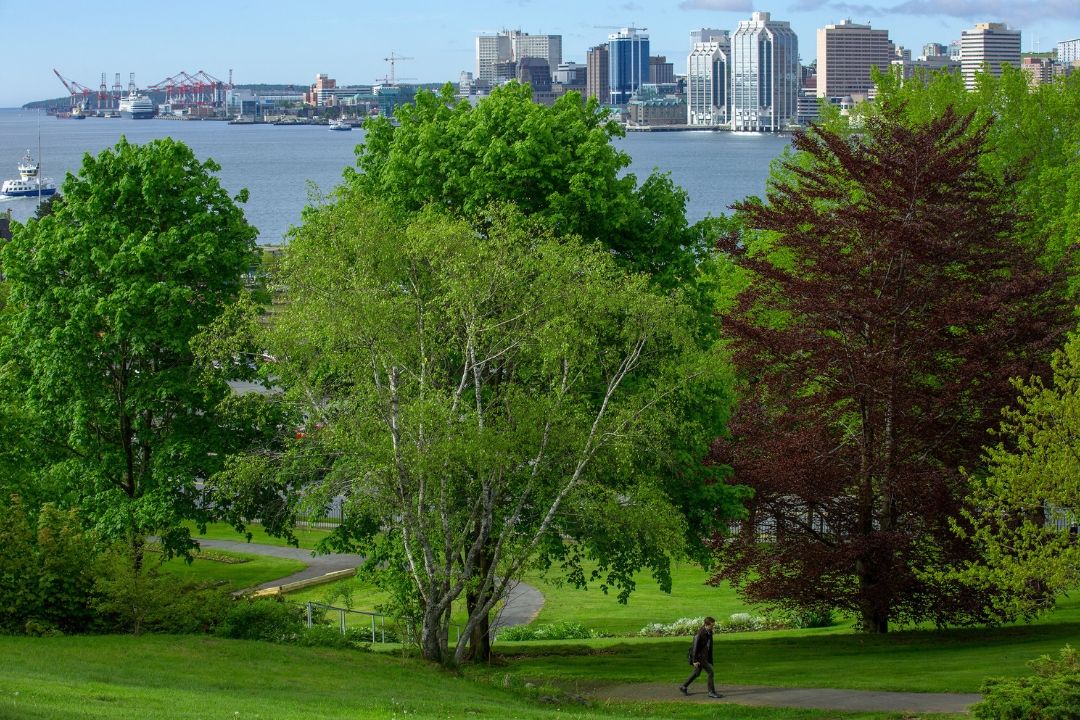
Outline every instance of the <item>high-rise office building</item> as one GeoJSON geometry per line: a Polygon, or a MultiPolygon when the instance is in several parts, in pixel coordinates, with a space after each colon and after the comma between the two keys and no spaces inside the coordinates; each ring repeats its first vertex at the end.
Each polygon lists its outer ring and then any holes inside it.
{"type": "Polygon", "coordinates": [[[800,81],[800,68],[797,37],[787,21],[773,21],[768,12],[753,12],[751,19],[741,21],[731,39],[731,74],[732,80],[731,103],[732,130],[778,132],[797,119],[800,81]]]}
{"type": "Polygon", "coordinates": [[[496,74],[495,65],[512,61],[512,47],[510,37],[508,33],[503,32],[495,35],[480,35],[476,37],[475,41],[475,77],[479,80],[492,84],[496,84],[496,74]]]}
{"type": "Polygon", "coordinates": [[[702,28],[690,32],[690,49],[693,50],[695,46],[701,43],[716,42],[729,42],[729,35],[727,31],[710,28],[702,28]]]}
{"type": "Polygon", "coordinates": [[[586,98],[597,98],[601,104],[606,104],[610,101],[609,80],[609,54],[607,45],[603,44],[588,49],[586,57],[586,98]]]}
{"type": "Polygon", "coordinates": [[[882,72],[887,72],[893,59],[893,46],[886,31],[846,20],[838,24],[826,26],[817,30],[817,96],[826,98],[852,96],[865,98],[873,86],[871,68],[875,67],[882,72]]]}
{"type": "Polygon", "coordinates": [[[1004,23],[976,23],[974,28],[963,31],[961,39],[961,63],[966,89],[973,90],[976,86],[976,73],[985,70],[995,76],[1000,76],[1002,64],[1009,64],[1019,68],[1021,59],[1021,31],[1008,28],[1004,23]]]}
{"type": "Polygon", "coordinates": [[[675,82],[674,69],[674,64],[667,61],[666,56],[651,56],[649,59],[649,69],[648,82],[651,84],[671,84],[675,82]]]}
{"type": "Polygon", "coordinates": [[[549,68],[554,69],[562,62],[562,35],[532,35],[518,31],[510,32],[511,40],[512,57],[516,62],[526,58],[541,58],[547,61],[549,68]]]}
{"type": "Polygon", "coordinates": [[[475,77],[492,85],[514,76],[513,71],[508,75],[504,72],[499,72],[500,68],[505,70],[507,63],[515,63],[524,58],[541,58],[547,61],[549,68],[556,68],[562,61],[562,35],[530,35],[519,30],[509,31],[504,30],[494,35],[480,35],[476,37],[475,70],[475,77]]]}
{"type": "Polygon", "coordinates": [[[922,49],[922,58],[948,56],[949,52],[948,46],[940,43],[926,43],[922,49]]]}
{"type": "Polygon", "coordinates": [[[628,27],[608,36],[609,90],[609,104],[614,105],[626,105],[641,85],[649,83],[649,36],[638,28],[628,27]]]}
{"type": "Polygon", "coordinates": [[[1067,66],[1080,61],[1080,38],[1059,42],[1057,46],[1057,64],[1067,66]]]}
{"type": "Polygon", "coordinates": [[[687,105],[687,124],[698,126],[716,126],[728,124],[730,112],[730,41],[725,35],[722,42],[715,41],[698,43],[694,46],[687,59],[686,93],[687,105]]]}

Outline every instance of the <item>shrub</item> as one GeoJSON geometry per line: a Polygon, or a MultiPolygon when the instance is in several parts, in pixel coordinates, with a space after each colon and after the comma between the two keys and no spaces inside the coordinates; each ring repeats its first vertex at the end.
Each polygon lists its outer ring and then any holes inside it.
{"type": "Polygon", "coordinates": [[[520,625],[500,629],[497,634],[497,639],[508,641],[586,639],[599,636],[598,634],[579,623],[566,621],[544,625],[520,625]]]}
{"type": "Polygon", "coordinates": [[[59,631],[76,632],[87,629],[94,617],[91,601],[93,582],[94,547],[85,535],[75,511],[61,511],[47,503],[34,519],[16,494],[0,510],[0,609],[0,631],[37,633],[40,627],[59,631]]]}
{"type": "Polygon", "coordinates": [[[639,631],[639,635],[657,637],[666,637],[689,636],[694,634],[704,625],[704,617],[698,617],[696,618],[681,618],[671,623],[653,623],[646,626],[639,631]]]}
{"type": "Polygon", "coordinates": [[[227,638],[270,641],[282,643],[295,642],[306,629],[305,611],[301,606],[275,599],[260,599],[256,600],[242,599],[234,604],[217,628],[216,635],[227,638]]]}
{"type": "Polygon", "coordinates": [[[786,626],[799,629],[829,627],[835,624],[835,618],[830,608],[810,609],[790,609],[780,614],[780,619],[786,626]]]}
{"type": "Polygon", "coordinates": [[[991,678],[986,680],[981,689],[984,699],[971,708],[972,715],[980,720],[1080,720],[1080,657],[1075,649],[1068,645],[1060,651],[1060,659],[1055,661],[1046,655],[1028,663],[1034,672],[1034,676],[1011,678],[991,678]]]}
{"type": "Polygon", "coordinates": [[[117,630],[135,633],[150,632],[181,634],[212,632],[226,615],[232,603],[230,596],[216,584],[186,583],[175,576],[162,571],[153,562],[145,562],[137,567],[133,561],[131,547],[121,544],[115,546],[102,556],[97,565],[98,574],[94,587],[94,608],[98,613],[100,629],[112,631],[117,630]]]}

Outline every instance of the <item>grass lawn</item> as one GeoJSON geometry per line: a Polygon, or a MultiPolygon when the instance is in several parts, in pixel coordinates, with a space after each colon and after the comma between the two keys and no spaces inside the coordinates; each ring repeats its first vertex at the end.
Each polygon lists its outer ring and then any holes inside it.
{"type": "MultiPolygon", "coordinates": [[[[198,530],[193,523],[188,523],[188,527],[194,539],[226,540],[237,542],[248,542],[246,536],[237,532],[229,525],[225,523],[208,523],[206,534],[200,534],[198,530]]],[[[329,530],[315,529],[293,528],[299,542],[299,547],[305,549],[313,549],[317,542],[329,534],[329,530]]],[[[247,527],[252,534],[251,543],[279,546],[289,546],[285,539],[269,536],[261,526],[252,524],[247,527]]]]}
{"type": "MultiPolygon", "coordinates": [[[[1025,663],[1045,653],[1055,657],[1064,644],[1080,645],[1080,601],[1076,598],[1063,599],[1057,611],[1031,624],[1018,624],[995,629],[919,630],[892,632],[883,636],[868,636],[837,628],[715,635],[714,646],[718,683],[938,692],[976,692],[987,676],[1029,674],[1025,663]]],[[[497,643],[496,650],[508,659],[513,673],[518,677],[567,685],[678,680],[686,671],[687,638],[664,639],[630,638],[557,643],[497,643]]]]}
{"type": "Polygon", "coordinates": [[[737,720],[810,720],[818,718],[877,720],[900,716],[725,706],[719,714],[716,706],[686,703],[616,704],[585,707],[572,703],[554,706],[541,703],[538,696],[549,689],[528,690],[501,675],[470,678],[443,671],[420,661],[382,654],[285,646],[193,636],[83,636],[51,638],[0,637],[0,656],[18,661],[0,663],[0,719],[41,720],[53,718],[167,720],[194,718],[301,720],[350,720],[492,718],[564,718],[590,720],[605,718],[666,718],[692,720],[721,717],[737,720]]]}
{"type": "Polygon", "coordinates": [[[215,550],[214,554],[241,559],[245,562],[233,563],[197,558],[190,565],[180,558],[175,558],[163,564],[162,569],[186,580],[205,582],[225,580],[229,589],[237,590],[255,586],[265,582],[290,575],[303,569],[306,565],[300,561],[215,550]]]}
{"type": "MultiPolygon", "coordinates": [[[[616,589],[607,594],[599,590],[599,583],[590,583],[587,590],[578,589],[561,581],[554,569],[545,576],[534,572],[523,578],[526,582],[538,588],[545,598],[545,604],[536,622],[542,624],[573,620],[605,634],[624,635],[635,634],[648,624],[658,622],[671,622],[680,618],[710,615],[722,620],[737,612],[755,612],[754,607],[742,601],[729,586],[712,587],[705,584],[709,574],[698,566],[689,564],[675,564],[672,568],[672,593],[664,593],[649,574],[643,573],[636,578],[637,586],[625,605],[618,602],[616,589]]],[[[592,570],[593,565],[586,565],[586,574],[592,570]]]]}

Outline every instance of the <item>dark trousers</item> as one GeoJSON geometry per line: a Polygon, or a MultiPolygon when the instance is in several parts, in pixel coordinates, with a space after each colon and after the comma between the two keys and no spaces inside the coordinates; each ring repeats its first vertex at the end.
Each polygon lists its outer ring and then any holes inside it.
{"type": "Polygon", "coordinates": [[[716,694],[714,682],[714,669],[712,664],[702,660],[699,665],[695,667],[688,679],[683,683],[683,687],[688,687],[704,670],[707,674],[707,678],[708,692],[716,694]]]}

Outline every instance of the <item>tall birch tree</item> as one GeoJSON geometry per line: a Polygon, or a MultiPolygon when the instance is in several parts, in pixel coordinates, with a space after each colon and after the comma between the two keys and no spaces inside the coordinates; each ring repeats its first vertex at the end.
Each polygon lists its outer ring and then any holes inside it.
{"type": "Polygon", "coordinates": [[[418,603],[423,656],[452,664],[464,659],[475,627],[481,626],[542,545],[560,544],[598,524],[619,542],[608,554],[622,568],[666,572],[668,556],[683,551],[686,520],[664,492],[656,458],[669,453],[673,427],[695,422],[676,411],[703,388],[723,382],[725,363],[695,337],[695,313],[676,293],[657,295],[646,277],[625,273],[606,251],[573,238],[559,238],[509,207],[489,207],[470,224],[433,209],[402,219],[375,204],[343,203],[310,211],[282,258],[279,280],[289,297],[266,334],[280,384],[308,417],[307,430],[292,451],[324,459],[311,493],[347,497],[346,514],[375,537],[395,543],[418,603]],[[450,606],[467,592],[482,600],[470,605],[467,624],[454,645],[448,646],[450,606]]]}

